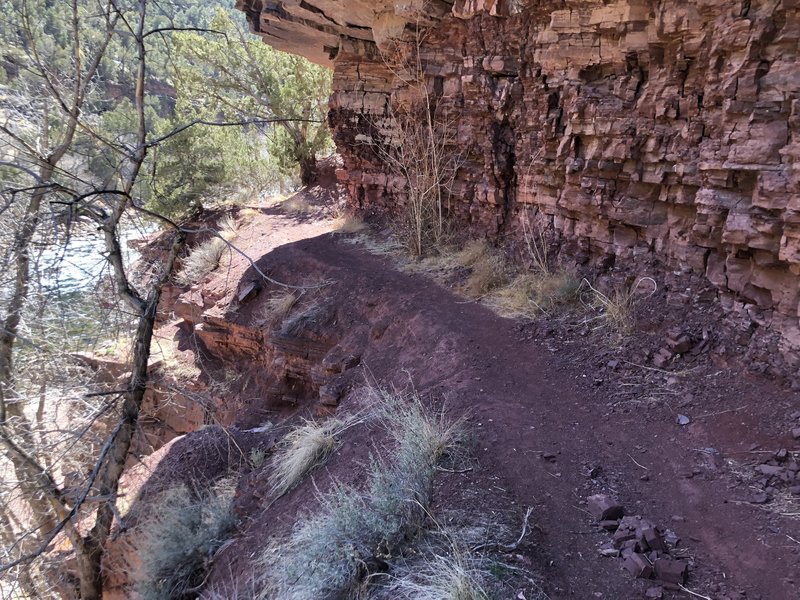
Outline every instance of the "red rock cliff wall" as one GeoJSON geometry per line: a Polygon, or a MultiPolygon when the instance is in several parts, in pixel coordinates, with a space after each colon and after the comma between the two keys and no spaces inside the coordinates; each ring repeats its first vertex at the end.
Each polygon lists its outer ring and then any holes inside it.
{"type": "Polygon", "coordinates": [[[602,1],[598,0],[459,0],[455,2],[318,0],[274,2],[245,0],[251,25],[276,47],[305,55],[335,69],[331,117],[353,199],[364,208],[390,209],[398,200],[393,180],[370,146],[360,143],[365,129],[387,117],[388,102],[397,102],[402,84],[385,65],[378,50],[405,36],[418,24],[430,28],[419,49],[429,86],[457,111],[458,144],[465,160],[454,187],[456,215],[479,231],[491,235],[515,234],[521,214],[536,213],[554,229],[565,253],[580,261],[624,269],[703,275],[717,288],[722,306],[757,325],[780,333],[782,355],[796,365],[800,351],[800,86],[800,3],[795,0],[602,1]]]}

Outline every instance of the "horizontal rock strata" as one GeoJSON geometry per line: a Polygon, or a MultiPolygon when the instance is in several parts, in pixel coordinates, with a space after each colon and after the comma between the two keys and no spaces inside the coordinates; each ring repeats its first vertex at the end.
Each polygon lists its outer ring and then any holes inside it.
{"type": "Polygon", "coordinates": [[[782,357],[797,367],[800,354],[800,74],[797,64],[800,38],[800,7],[787,0],[618,1],[582,0],[457,1],[311,0],[275,2],[244,0],[240,3],[254,30],[274,46],[332,66],[335,74],[330,116],[352,198],[365,210],[388,211],[403,201],[403,186],[372,145],[395,109],[408,100],[409,82],[387,58],[402,44],[419,58],[428,92],[444,107],[461,165],[452,186],[451,211],[480,235],[518,237],[523,219],[535,218],[548,227],[564,254],[580,263],[649,275],[703,275],[717,289],[721,305],[751,328],[778,332],[782,357]]]}

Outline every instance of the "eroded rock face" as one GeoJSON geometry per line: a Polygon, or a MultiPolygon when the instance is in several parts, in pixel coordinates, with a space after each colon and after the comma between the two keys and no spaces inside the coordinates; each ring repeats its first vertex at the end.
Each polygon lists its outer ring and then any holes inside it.
{"type": "Polygon", "coordinates": [[[704,276],[715,286],[724,307],[751,325],[780,333],[782,355],[796,366],[800,352],[800,72],[797,64],[800,39],[800,7],[789,0],[618,1],[584,0],[467,0],[427,2],[316,0],[269,2],[243,0],[251,25],[268,43],[335,68],[330,118],[345,165],[343,173],[354,201],[364,210],[391,210],[403,199],[402,188],[375,150],[363,142],[389,115],[390,106],[403,102],[406,85],[384,61],[386,50],[399,40],[417,46],[429,90],[457,116],[452,123],[463,162],[453,187],[453,213],[478,233],[492,237],[521,235],[521,220],[531,217],[548,225],[563,253],[580,263],[645,275],[704,276]],[[427,34],[415,38],[417,26],[427,34]]]}

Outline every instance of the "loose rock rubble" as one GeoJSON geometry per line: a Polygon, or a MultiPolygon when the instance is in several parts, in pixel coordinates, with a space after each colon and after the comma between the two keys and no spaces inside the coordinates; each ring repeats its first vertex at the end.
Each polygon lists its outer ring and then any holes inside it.
{"type": "Polygon", "coordinates": [[[624,507],[612,496],[605,494],[599,494],[588,497],[587,502],[589,511],[603,529],[613,533],[611,540],[600,547],[599,552],[602,556],[619,558],[623,568],[635,578],[659,580],[660,586],[649,588],[645,597],[656,599],[662,598],[662,588],[671,589],[678,589],[687,582],[689,567],[688,555],[685,549],[679,547],[680,539],[673,531],[656,525],[640,515],[624,516],[624,507]]]}
{"type": "Polygon", "coordinates": [[[770,502],[779,490],[784,490],[793,495],[800,495],[800,452],[791,452],[786,449],[780,449],[755,468],[757,478],[754,483],[761,491],[755,492],[749,499],[750,503],[763,504],[770,502]]]}

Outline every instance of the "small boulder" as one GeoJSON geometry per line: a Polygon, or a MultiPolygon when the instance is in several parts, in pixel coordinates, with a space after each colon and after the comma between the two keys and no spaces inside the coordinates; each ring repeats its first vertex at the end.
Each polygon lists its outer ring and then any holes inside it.
{"type": "Polygon", "coordinates": [[[663,600],[663,588],[659,586],[655,586],[650,588],[646,591],[645,596],[648,600],[663,600]]]}
{"type": "Polygon", "coordinates": [[[678,560],[662,557],[655,560],[654,569],[656,579],[668,584],[676,585],[684,585],[688,577],[688,563],[684,560],[678,560]]]}
{"type": "Polygon", "coordinates": [[[623,567],[636,578],[649,579],[653,572],[653,567],[644,555],[635,553],[626,557],[623,563],[623,567]]]}
{"type": "Polygon", "coordinates": [[[587,500],[588,506],[588,510],[597,521],[607,521],[616,520],[622,518],[624,514],[624,507],[618,502],[616,498],[606,494],[598,494],[589,497],[587,500]]]}

